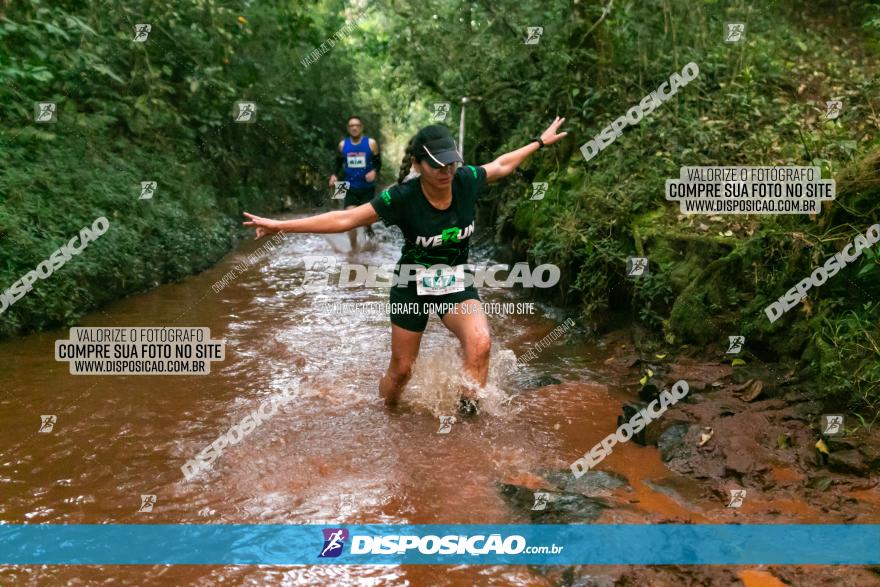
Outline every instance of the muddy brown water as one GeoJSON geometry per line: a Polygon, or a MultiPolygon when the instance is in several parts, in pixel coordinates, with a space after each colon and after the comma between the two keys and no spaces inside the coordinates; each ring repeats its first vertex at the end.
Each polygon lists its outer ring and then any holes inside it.
{"type": "MultiPolygon", "coordinates": [[[[536,471],[562,470],[615,428],[622,403],[630,397],[616,376],[602,368],[609,351],[601,344],[562,339],[549,346],[522,372],[506,375],[500,370],[563,322],[560,312],[535,304],[535,315],[490,316],[493,338],[492,390],[513,399],[480,418],[454,424],[451,434],[438,434],[438,416],[451,408],[460,361],[455,338],[433,316],[425,335],[416,371],[401,408],[388,412],[377,396],[377,384],[390,356],[390,325],[382,314],[333,314],[325,304],[343,301],[387,301],[387,289],[343,289],[329,284],[310,294],[299,293],[303,255],[334,255],[339,261],[393,265],[400,246],[395,234],[380,228],[376,248],[350,256],[332,249],[347,249],[344,236],[289,235],[281,245],[217,293],[212,286],[260,245],[248,240],[206,272],[114,303],[81,319],[80,326],[208,326],[214,339],[226,339],[226,360],[214,363],[209,376],[72,376],[66,363],[54,361],[54,340],[69,337],[65,328],[0,342],[3,391],[0,401],[0,521],[7,523],[223,523],[330,524],[525,523],[529,513],[512,508],[498,489],[499,481],[528,485],[536,471]],[[226,449],[209,472],[186,483],[179,467],[270,396],[296,382],[296,399],[239,443],[226,449]],[[58,415],[53,433],[37,433],[43,413],[58,415]],[[137,513],[142,493],[158,496],[152,513],[137,513]],[[561,383],[535,386],[551,377],[561,383]]],[[[18,584],[85,584],[113,577],[125,584],[239,584],[548,585],[551,580],[527,566],[361,567],[340,565],[305,567],[197,566],[78,567],[74,566],[2,568],[0,578],[18,584]]],[[[823,517],[804,503],[776,504],[783,514],[770,520],[749,515],[753,502],[734,512],[720,502],[701,498],[696,483],[669,473],[656,450],[629,443],[618,447],[599,468],[626,476],[630,487],[611,491],[608,498],[617,506],[604,511],[597,522],[817,522],[823,517]],[[657,491],[657,481],[675,487],[677,491],[657,491]]],[[[526,302],[521,292],[483,288],[483,301],[526,302]]],[[[770,576],[755,568],[739,578],[755,586],[770,576]]]]}

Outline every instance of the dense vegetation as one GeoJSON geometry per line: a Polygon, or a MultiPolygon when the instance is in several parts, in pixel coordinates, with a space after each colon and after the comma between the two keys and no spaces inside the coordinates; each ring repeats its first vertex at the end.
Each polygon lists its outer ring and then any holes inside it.
{"type": "Polygon", "coordinates": [[[349,112],[362,112],[371,135],[381,128],[389,181],[395,176],[402,144],[428,119],[432,102],[451,101],[450,126],[457,126],[459,98],[468,95],[466,161],[481,163],[536,136],[556,114],[567,117],[570,139],[533,157],[514,177],[495,189],[482,212],[508,253],[562,266],[565,278],[555,301],[578,307],[590,322],[627,315],[667,345],[720,343],[733,333],[747,336],[750,360],[803,359],[821,395],[874,419],[880,411],[880,257],[876,248],[810,294],[806,301],[771,326],[762,309],[878,219],[880,188],[880,59],[880,6],[879,2],[605,1],[492,2],[484,1],[375,2],[353,32],[313,64],[303,68],[300,60],[364,10],[340,2],[298,3],[277,1],[239,4],[238,10],[218,2],[190,0],[171,4],[132,2],[111,12],[79,2],[10,4],[0,21],[0,72],[6,120],[0,139],[0,283],[11,284],[98,215],[106,215],[117,227],[93,245],[101,253],[79,257],[0,316],[0,335],[67,321],[106,300],[205,268],[232,244],[232,223],[243,205],[268,213],[292,194],[302,203],[328,205],[321,195],[331,162],[330,151],[349,112]],[[682,216],[663,196],[665,179],[677,177],[682,165],[816,165],[837,182],[837,199],[816,216],[682,216]],[[578,150],[581,145],[690,61],[698,63],[701,75],[588,163],[578,150]],[[256,125],[234,124],[229,113],[235,100],[254,100],[260,108],[256,125]],[[33,101],[56,100],[61,107],[56,125],[33,124],[33,101]],[[644,252],[653,267],[645,280],[626,279],[625,259],[644,252]],[[747,22],[745,42],[723,43],[725,21],[747,22]],[[154,200],[137,200],[139,181],[157,179],[160,187],[154,200]],[[131,43],[134,23],[154,23],[149,43],[131,43]],[[548,181],[550,194],[542,201],[528,201],[532,181],[548,181]],[[826,120],[824,103],[832,98],[844,101],[840,119],[826,120]],[[527,25],[544,27],[539,44],[524,44],[527,25]]]}
{"type": "Polygon", "coordinates": [[[877,61],[880,15],[877,3],[805,3],[797,2],[661,2],[511,3],[502,8],[493,3],[432,4],[428,11],[397,2],[399,35],[387,46],[398,67],[407,67],[435,97],[455,101],[460,94],[482,98],[466,154],[481,162],[534,137],[555,114],[566,116],[574,137],[566,144],[533,158],[515,179],[497,190],[493,208],[499,243],[512,243],[516,253],[566,267],[560,301],[579,305],[592,322],[624,313],[664,336],[666,345],[720,343],[736,333],[747,336],[750,360],[773,361],[785,356],[802,357],[819,378],[812,378],[823,396],[876,416],[880,405],[880,257],[876,248],[809,295],[804,303],[771,326],[762,309],[877,220],[880,191],[880,99],[877,61]],[[677,205],[663,199],[665,179],[678,177],[682,165],[816,165],[837,182],[838,199],[817,216],[680,216],[677,205]],[[700,66],[698,78],[587,163],[577,148],[692,60],[700,66]],[[653,267],[648,279],[626,280],[625,260],[644,253],[653,267]],[[746,41],[738,45],[722,42],[725,21],[746,21],[746,41]],[[527,200],[531,181],[548,181],[550,195],[538,203],[527,200]],[[824,118],[825,100],[842,99],[846,112],[837,121],[824,118]],[[524,45],[525,25],[543,25],[540,44],[524,45]]]}
{"type": "Polygon", "coordinates": [[[89,246],[89,254],[77,256],[0,316],[0,336],[71,321],[90,309],[122,295],[178,279],[209,266],[231,247],[242,207],[269,209],[293,192],[312,199],[329,166],[328,149],[335,143],[357,81],[347,60],[323,58],[319,65],[303,66],[300,61],[345,22],[345,14],[309,9],[292,2],[261,2],[259,7],[232,9],[225,3],[209,1],[117,3],[111,11],[105,2],[52,2],[10,3],[0,17],[0,99],[4,105],[4,127],[0,135],[0,283],[7,288],[101,215],[111,220],[111,231],[89,246]],[[251,125],[232,122],[235,101],[257,102],[257,121],[251,125]],[[56,123],[34,123],[34,102],[57,102],[56,123]],[[151,23],[152,29],[145,43],[135,43],[135,24],[151,23]],[[142,181],[157,181],[154,198],[139,200],[142,181]]]}

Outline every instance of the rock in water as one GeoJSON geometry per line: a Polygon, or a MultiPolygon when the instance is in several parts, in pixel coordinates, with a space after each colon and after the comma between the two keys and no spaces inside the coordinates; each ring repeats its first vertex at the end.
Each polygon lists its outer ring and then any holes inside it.
{"type": "MultiPolygon", "coordinates": [[[[617,425],[619,427],[623,424],[630,421],[640,410],[646,408],[647,404],[639,402],[631,402],[623,405],[623,416],[618,416],[617,425]]],[[[646,432],[647,426],[646,426],[632,437],[632,441],[642,446],[646,446],[646,432]]]]}
{"type": "Polygon", "coordinates": [[[848,473],[863,476],[868,473],[868,467],[862,454],[857,450],[842,450],[844,451],[832,452],[828,457],[828,469],[835,472],[844,473],[848,473]]]}
{"type": "Polygon", "coordinates": [[[500,483],[501,493],[514,508],[523,513],[528,512],[532,523],[555,524],[587,523],[596,521],[603,510],[609,507],[604,500],[585,496],[578,493],[572,493],[556,491],[539,491],[549,496],[543,510],[534,510],[536,492],[528,488],[506,483],[500,483]]]}
{"type": "Polygon", "coordinates": [[[663,386],[662,382],[657,376],[650,376],[639,391],[639,397],[642,401],[650,402],[658,398],[663,386]]]}
{"type": "Polygon", "coordinates": [[[660,451],[662,460],[667,462],[676,456],[683,456],[687,452],[684,443],[684,439],[690,429],[690,424],[683,422],[677,422],[668,427],[657,440],[657,446],[660,451]]]}
{"type": "Polygon", "coordinates": [[[628,480],[622,475],[612,472],[592,470],[585,473],[579,478],[575,478],[569,468],[565,470],[548,472],[545,477],[548,481],[556,485],[560,491],[578,493],[590,497],[604,495],[617,488],[630,486],[628,480]]]}

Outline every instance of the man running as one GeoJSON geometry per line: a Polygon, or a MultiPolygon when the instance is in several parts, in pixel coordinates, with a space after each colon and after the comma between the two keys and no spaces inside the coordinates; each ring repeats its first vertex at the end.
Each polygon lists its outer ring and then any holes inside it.
{"type": "MultiPolygon", "coordinates": [[[[363,134],[363,121],[357,116],[351,116],[347,122],[348,137],[340,141],[337,150],[335,173],[330,178],[329,184],[333,189],[338,181],[349,181],[349,187],[345,195],[344,204],[345,209],[357,207],[372,200],[375,192],[375,181],[381,168],[381,158],[377,141],[363,134]],[[343,180],[337,179],[341,175],[343,180]]],[[[352,251],[357,251],[357,228],[348,232],[352,251]]],[[[366,229],[371,232],[369,225],[366,229]]]]}
{"type": "Polygon", "coordinates": [[[464,414],[476,413],[479,396],[487,381],[491,342],[489,326],[475,286],[464,278],[464,272],[474,270],[468,262],[469,240],[474,231],[476,203],[489,184],[508,176],[532,153],[565,137],[567,132],[557,132],[564,119],[557,117],[546,130],[526,145],[503,155],[481,166],[455,166],[462,160],[452,136],[445,127],[434,125],[421,129],[408,144],[401,167],[398,184],[384,191],[369,202],[353,208],[298,219],[281,221],[243,213],[249,219],[243,224],[255,228],[257,238],[280,232],[301,233],[340,233],[381,220],[387,224],[399,226],[404,236],[404,245],[395,272],[397,283],[390,292],[391,356],[389,365],[379,384],[380,395],[389,406],[395,404],[410,377],[430,313],[437,313],[443,324],[458,338],[461,345],[465,385],[460,392],[459,410],[464,414]],[[412,168],[420,175],[406,182],[405,176],[412,168]]]}

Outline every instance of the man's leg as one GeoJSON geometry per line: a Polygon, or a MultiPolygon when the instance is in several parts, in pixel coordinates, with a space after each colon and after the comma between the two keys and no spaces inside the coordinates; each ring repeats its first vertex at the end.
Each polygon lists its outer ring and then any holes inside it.
{"type": "MultiPolygon", "coordinates": [[[[366,188],[362,197],[360,200],[360,204],[368,203],[374,199],[376,191],[375,186],[370,188],[366,188]]],[[[375,235],[371,224],[365,227],[365,233],[368,238],[373,238],[375,235]]]]}
{"type": "MultiPolygon", "coordinates": [[[[358,232],[358,228],[356,227],[348,232],[350,242],[351,252],[358,252],[358,244],[357,240],[358,232]]],[[[345,208],[346,210],[357,207],[352,205],[353,206],[346,206],[345,208]]]]}
{"type": "Polygon", "coordinates": [[[412,372],[412,367],[418,355],[422,332],[414,332],[392,324],[392,352],[389,366],[385,374],[380,381],[379,387],[380,397],[384,398],[386,406],[396,405],[403,388],[410,379],[412,372]]]}

